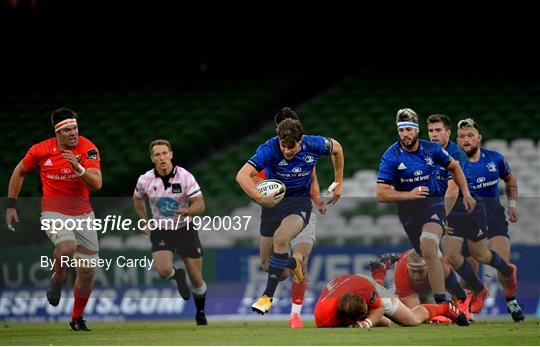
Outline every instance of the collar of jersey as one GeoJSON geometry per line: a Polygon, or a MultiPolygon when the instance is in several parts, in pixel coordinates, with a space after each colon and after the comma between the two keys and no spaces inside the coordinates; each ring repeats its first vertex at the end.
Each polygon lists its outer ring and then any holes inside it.
{"type": "Polygon", "coordinates": [[[173,170],[169,174],[165,176],[161,176],[157,170],[158,169],[154,168],[154,173],[156,178],[168,178],[172,177],[176,174],[176,170],[177,168],[173,163],[173,170]]]}

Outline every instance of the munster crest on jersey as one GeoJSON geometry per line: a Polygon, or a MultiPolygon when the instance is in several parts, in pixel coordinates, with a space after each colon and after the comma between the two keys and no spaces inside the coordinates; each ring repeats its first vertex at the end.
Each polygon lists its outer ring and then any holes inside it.
{"type": "Polygon", "coordinates": [[[87,158],[90,160],[98,160],[98,153],[97,148],[94,148],[87,151],[87,158]]]}

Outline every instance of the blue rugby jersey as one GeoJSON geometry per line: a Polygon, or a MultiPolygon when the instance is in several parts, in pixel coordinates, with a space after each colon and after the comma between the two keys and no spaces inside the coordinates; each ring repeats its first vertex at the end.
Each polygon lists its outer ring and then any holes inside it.
{"type": "Polygon", "coordinates": [[[505,179],[510,174],[511,170],[510,166],[501,153],[486,149],[480,148],[480,159],[476,162],[468,162],[467,169],[467,178],[470,182],[469,186],[471,190],[471,195],[483,198],[488,209],[488,214],[495,209],[500,208],[499,193],[499,179],[505,179]]]}
{"type": "Polygon", "coordinates": [[[431,142],[423,140],[419,140],[419,148],[414,152],[408,152],[403,149],[399,142],[393,143],[382,156],[379,169],[377,183],[383,183],[390,184],[398,191],[410,191],[415,188],[421,186],[427,186],[430,191],[429,196],[440,196],[437,179],[438,170],[439,166],[446,167],[450,164],[452,158],[447,151],[442,148],[438,143],[431,142]]]}
{"type": "Polygon", "coordinates": [[[264,169],[266,174],[266,179],[277,179],[283,182],[287,186],[285,197],[310,197],[311,176],[318,159],[322,155],[331,155],[333,148],[332,139],[321,136],[304,135],[302,138],[301,150],[290,160],[285,159],[279,147],[279,138],[275,137],[267,141],[258,148],[255,154],[248,162],[259,172],[264,169]]]}
{"type": "MultiPolygon", "coordinates": [[[[450,155],[454,160],[458,161],[467,179],[467,170],[468,159],[466,155],[460,147],[453,141],[450,141],[445,149],[450,155]]],[[[440,192],[443,197],[448,187],[448,180],[452,179],[452,176],[449,170],[439,165],[438,169],[437,178],[440,192]]],[[[472,194],[472,187],[470,183],[469,188],[472,194]]],[[[469,183],[469,179],[466,180],[469,183]]]]}
{"type": "Polygon", "coordinates": [[[406,152],[398,141],[389,147],[382,157],[379,169],[377,182],[392,185],[396,191],[410,191],[420,186],[427,186],[429,189],[429,195],[424,199],[409,201],[398,202],[398,213],[403,222],[411,218],[411,214],[415,214],[421,212],[424,207],[431,205],[439,205],[443,204],[437,181],[438,166],[448,167],[452,159],[448,152],[442,148],[439,144],[423,140],[419,140],[419,148],[414,152],[406,152]]]}

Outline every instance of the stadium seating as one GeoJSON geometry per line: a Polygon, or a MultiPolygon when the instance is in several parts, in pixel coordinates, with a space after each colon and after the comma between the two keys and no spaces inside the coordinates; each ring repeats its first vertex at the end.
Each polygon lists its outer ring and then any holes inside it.
{"type": "MultiPolygon", "coordinates": [[[[342,246],[346,244],[357,243],[361,240],[361,244],[370,245],[379,240],[396,245],[407,240],[394,209],[383,210],[389,205],[377,204],[373,198],[376,178],[376,170],[359,170],[350,177],[345,179],[343,196],[339,203],[330,207],[328,213],[323,216],[317,215],[317,237],[324,245],[342,246]]],[[[508,158],[517,175],[520,195],[519,209],[521,217],[517,223],[512,223],[510,228],[513,244],[540,244],[540,231],[537,226],[540,213],[540,206],[537,201],[540,194],[540,149],[536,143],[527,139],[517,139],[509,144],[506,140],[495,139],[486,142],[485,147],[491,149],[499,151],[508,158]]],[[[253,246],[257,245],[258,227],[260,220],[260,206],[250,202],[247,206],[235,208],[230,215],[235,216],[253,216],[248,229],[240,233],[221,230],[201,233],[201,241],[208,247],[226,247],[242,244],[253,246]]],[[[501,197],[501,202],[506,206],[505,198],[501,197]]]]}
{"type": "MultiPolygon", "coordinates": [[[[388,82],[365,82],[358,79],[348,79],[298,109],[302,122],[307,133],[328,135],[339,140],[344,149],[346,160],[344,189],[342,201],[330,208],[336,212],[319,218],[317,227],[319,238],[326,244],[340,245],[351,238],[362,238],[366,245],[382,238],[394,243],[402,242],[405,237],[394,210],[381,216],[377,210],[386,209],[375,203],[374,198],[376,172],[381,154],[396,139],[393,118],[397,109],[407,106],[414,108],[422,117],[435,113],[446,113],[455,121],[468,117],[476,118],[487,141],[485,147],[503,152],[518,176],[521,215],[519,221],[511,226],[514,243],[539,244],[540,231],[533,227],[539,213],[536,201],[540,195],[540,149],[537,142],[540,137],[537,127],[531,125],[540,123],[540,103],[535,94],[537,87],[465,85],[458,84],[422,86],[411,84],[405,88],[388,82]],[[371,198],[366,211],[358,211],[357,207],[362,205],[362,196],[371,198]],[[352,218],[345,217],[352,210],[356,211],[352,218]]],[[[236,172],[264,139],[273,136],[273,124],[237,144],[228,151],[212,157],[200,167],[227,167],[226,171],[236,172]]],[[[333,174],[330,160],[323,160],[316,166],[321,188],[328,186],[333,174]]],[[[243,194],[238,188],[231,184],[220,191],[213,189],[209,191],[228,195],[243,194]]],[[[421,136],[426,136],[425,124],[421,124],[421,136]]],[[[242,209],[235,209],[233,213],[243,213],[242,209]]],[[[212,181],[205,182],[212,187],[212,181]]]]}
{"type": "MultiPolygon", "coordinates": [[[[319,239],[328,239],[323,241],[327,245],[331,239],[333,245],[343,245],[346,240],[352,238],[362,238],[365,245],[369,245],[379,238],[386,238],[393,244],[399,244],[406,237],[395,213],[381,215],[377,217],[374,213],[357,213],[347,221],[346,211],[355,208],[363,203],[377,205],[373,198],[376,179],[376,170],[359,170],[350,178],[345,178],[343,196],[339,203],[330,207],[330,212],[323,216],[318,216],[317,233],[319,239]],[[361,197],[372,197],[367,199],[361,197]]],[[[496,139],[486,142],[485,147],[499,151],[505,155],[514,169],[518,178],[520,200],[519,205],[520,217],[518,223],[512,223],[510,228],[513,243],[528,244],[540,244],[540,231],[538,227],[538,215],[540,215],[540,206],[537,201],[540,194],[540,147],[531,139],[517,139],[509,144],[504,140],[496,139]]],[[[233,214],[258,213],[251,207],[234,209],[233,214]]],[[[501,202],[506,206],[505,198],[501,197],[501,202]]]]}
{"type": "MultiPolygon", "coordinates": [[[[171,140],[175,154],[175,162],[186,166],[199,161],[202,155],[219,150],[223,146],[236,139],[232,135],[240,136],[247,133],[252,126],[245,120],[263,111],[271,104],[276,103],[277,97],[283,88],[283,83],[272,81],[261,82],[245,81],[227,83],[220,81],[213,81],[201,86],[193,86],[189,89],[165,86],[147,86],[117,87],[107,92],[99,89],[83,91],[47,92],[28,96],[8,95],[6,106],[0,110],[0,117],[4,120],[1,126],[5,143],[9,145],[11,150],[5,152],[0,161],[5,170],[0,173],[2,184],[0,191],[5,195],[11,170],[25,154],[29,146],[52,135],[49,116],[54,109],[63,106],[70,107],[80,114],[80,134],[89,138],[99,147],[102,155],[102,170],[105,184],[98,196],[123,196],[130,195],[138,176],[151,166],[147,152],[150,141],[157,138],[166,138],[171,140]]],[[[39,179],[34,174],[26,180],[21,196],[34,196],[40,193],[39,179]]]]}
{"type": "MultiPolygon", "coordinates": [[[[455,121],[467,117],[474,117],[481,125],[485,138],[510,141],[520,138],[527,138],[536,141],[540,138],[540,130],[527,125],[538,123],[540,119],[540,103],[534,93],[535,87],[521,88],[510,86],[463,86],[457,83],[447,85],[435,84],[426,86],[409,84],[404,88],[398,84],[383,81],[365,82],[359,79],[348,79],[298,109],[302,122],[307,133],[328,135],[338,139],[343,146],[346,154],[345,175],[350,178],[356,171],[366,169],[376,170],[382,153],[396,138],[393,120],[396,110],[405,106],[413,107],[423,118],[428,114],[445,112],[455,121]]],[[[217,153],[200,165],[194,167],[195,171],[206,171],[211,167],[218,167],[225,172],[236,172],[262,141],[274,135],[274,127],[271,123],[272,116],[268,114],[267,127],[237,143],[232,145],[227,151],[217,153]]],[[[211,180],[212,175],[208,174],[203,180],[206,191],[212,194],[217,193],[229,196],[241,196],[242,192],[234,185],[218,187],[218,180],[211,180]]],[[[322,160],[317,169],[323,183],[331,180],[332,170],[330,161],[322,160]]],[[[426,135],[425,125],[421,124],[422,136],[426,135]]]]}
{"type": "MultiPolygon", "coordinates": [[[[50,135],[47,113],[59,105],[74,107],[81,115],[81,133],[92,139],[101,148],[103,173],[106,184],[98,196],[130,195],[138,175],[150,167],[147,154],[147,145],[153,138],[166,137],[173,141],[176,161],[195,175],[207,199],[208,213],[215,215],[236,214],[258,217],[258,207],[249,202],[234,180],[236,173],[264,140],[274,136],[273,114],[280,106],[279,92],[283,89],[283,82],[252,82],[237,84],[216,83],[187,90],[165,86],[149,86],[137,88],[118,88],[106,91],[96,90],[42,94],[25,97],[6,95],[7,105],[0,113],[5,120],[0,127],[11,148],[0,160],[5,168],[14,167],[29,145],[50,135]],[[230,203],[221,203],[222,199],[231,199],[230,203]],[[19,118],[7,117],[16,113],[19,118]]],[[[540,138],[540,103],[538,86],[524,85],[504,85],[454,81],[403,81],[367,80],[350,77],[297,108],[307,134],[330,135],[343,145],[346,161],[345,170],[344,197],[327,215],[319,218],[319,237],[329,242],[342,243],[357,238],[368,244],[384,239],[394,243],[400,242],[405,234],[396,225],[395,208],[374,203],[375,176],[381,154],[397,138],[393,122],[396,110],[405,107],[415,108],[422,120],[431,113],[447,113],[455,123],[461,118],[472,117],[477,120],[486,139],[485,146],[502,152],[518,175],[521,214],[519,222],[513,225],[515,240],[526,243],[540,243],[540,233],[535,226],[534,217],[539,215],[534,199],[540,196],[540,152],[538,142],[540,138]]],[[[258,237],[257,229],[238,235],[229,232],[224,238],[218,231],[201,236],[207,246],[224,246],[236,244],[251,244],[258,237]]],[[[323,157],[316,168],[322,190],[331,183],[333,174],[331,160],[323,157]]],[[[23,195],[38,195],[40,187],[38,175],[32,175],[25,180],[23,195]]],[[[137,242],[128,240],[135,236],[121,235],[119,239],[108,241],[112,249],[128,243],[136,247],[137,242]]],[[[11,169],[0,171],[2,182],[8,182],[11,169]]],[[[425,124],[421,123],[421,137],[427,137],[425,124]]],[[[124,211],[132,209],[127,201],[124,211]]],[[[5,193],[6,183],[0,188],[5,193]]]]}

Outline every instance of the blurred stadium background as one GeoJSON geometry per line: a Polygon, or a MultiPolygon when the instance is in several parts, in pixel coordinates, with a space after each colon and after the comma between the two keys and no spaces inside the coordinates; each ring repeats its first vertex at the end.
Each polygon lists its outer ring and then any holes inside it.
{"type": "MultiPolygon", "coordinates": [[[[455,55],[442,60],[407,58],[393,63],[387,58],[330,58],[272,51],[237,57],[224,52],[192,51],[186,48],[173,56],[155,49],[139,54],[141,48],[98,50],[93,44],[75,54],[68,45],[50,46],[42,52],[39,32],[27,42],[14,40],[12,55],[4,61],[0,115],[3,153],[0,159],[0,193],[5,198],[11,171],[32,144],[52,135],[48,114],[60,106],[72,107],[80,116],[80,133],[98,145],[102,156],[103,189],[93,196],[97,217],[113,214],[134,218],[130,197],[137,177],[151,167],[146,148],[151,140],[165,137],[172,142],[176,162],[193,173],[203,190],[209,215],[253,215],[250,230],[236,233],[219,230],[199,233],[205,252],[204,273],[209,286],[208,315],[244,319],[265,278],[258,265],[258,206],[249,202],[234,180],[237,171],[254,152],[258,145],[274,134],[273,114],[285,104],[296,109],[307,133],[330,136],[341,142],[346,157],[344,197],[323,216],[318,216],[317,241],[310,263],[310,288],[303,314],[309,317],[314,299],[325,282],[340,272],[367,273],[367,262],[382,253],[406,250],[409,246],[392,206],[375,203],[374,191],[379,158],[387,147],[396,140],[394,117],[399,108],[412,107],[424,121],[432,113],[446,113],[455,124],[460,118],[473,117],[481,125],[486,147],[503,152],[518,177],[520,221],[511,225],[512,260],[519,265],[520,298],[528,316],[540,316],[540,276],[536,267],[540,260],[540,129],[540,82],[537,69],[526,64],[506,65],[481,59],[459,60],[450,69],[446,63],[455,55]]],[[[39,268],[39,255],[49,255],[53,247],[38,228],[40,185],[38,174],[34,173],[26,177],[18,209],[21,220],[14,234],[3,228],[0,249],[0,320],[44,321],[65,319],[72,305],[66,300],[56,309],[48,307],[43,293],[50,273],[39,268]]],[[[88,319],[192,319],[195,308],[178,300],[174,288],[151,273],[116,269],[99,274],[93,303],[84,316],[88,319]]],[[[101,258],[111,258],[121,255],[133,257],[151,256],[149,238],[136,233],[116,232],[100,236],[101,258]]],[[[492,293],[481,316],[506,316],[503,298],[493,273],[486,272],[484,278],[492,293]]],[[[43,24],[48,20],[42,5],[22,2],[28,7],[15,9],[9,15],[43,24]]],[[[290,310],[289,284],[283,281],[270,317],[280,318],[290,310]]],[[[322,189],[333,181],[330,159],[320,162],[317,170],[322,189]]],[[[427,138],[426,126],[422,122],[421,137],[427,138]]]]}

